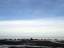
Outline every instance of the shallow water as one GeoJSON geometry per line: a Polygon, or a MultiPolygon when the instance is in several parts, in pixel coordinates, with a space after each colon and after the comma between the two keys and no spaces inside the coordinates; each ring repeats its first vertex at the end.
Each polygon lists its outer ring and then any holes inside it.
{"type": "MultiPolygon", "coordinates": [[[[0,48],[7,48],[11,47],[18,48],[23,48],[21,47],[25,48],[29,48],[27,47],[34,48],[41,48],[39,47],[44,48],[52,48],[54,47],[42,46],[33,46],[21,45],[0,45],[0,48]]],[[[61,47],[55,47],[58,48],[63,48],[61,47]]]]}

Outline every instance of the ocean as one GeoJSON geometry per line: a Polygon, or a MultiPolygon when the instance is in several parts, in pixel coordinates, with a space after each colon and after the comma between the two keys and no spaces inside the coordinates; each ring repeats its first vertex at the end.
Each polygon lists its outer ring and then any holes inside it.
{"type": "MultiPolygon", "coordinates": [[[[0,48],[55,48],[55,47],[51,47],[45,46],[32,46],[20,45],[0,45],[0,48]]],[[[63,48],[61,47],[56,47],[57,48],[63,48]]]]}

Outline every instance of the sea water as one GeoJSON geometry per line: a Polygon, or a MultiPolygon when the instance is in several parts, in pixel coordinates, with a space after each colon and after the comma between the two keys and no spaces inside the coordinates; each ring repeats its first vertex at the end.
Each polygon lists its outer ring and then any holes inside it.
{"type": "MultiPolygon", "coordinates": [[[[0,48],[7,48],[12,47],[21,48],[19,47],[23,48],[21,47],[25,48],[27,47],[34,48],[52,48],[54,47],[42,46],[40,47],[36,46],[32,46],[20,45],[0,45],[0,48]]],[[[61,47],[55,47],[58,48],[63,48],[61,47]]]]}

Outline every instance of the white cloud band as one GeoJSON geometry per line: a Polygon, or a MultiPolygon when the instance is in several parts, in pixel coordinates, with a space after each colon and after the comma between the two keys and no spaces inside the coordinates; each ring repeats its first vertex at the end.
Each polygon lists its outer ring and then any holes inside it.
{"type": "Polygon", "coordinates": [[[8,21],[0,21],[0,33],[1,35],[0,36],[34,36],[34,37],[37,36],[43,36],[48,37],[46,36],[56,37],[54,36],[59,37],[57,36],[62,37],[64,33],[64,20],[54,19],[43,19],[41,20],[22,20],[8,21]],[[35,35],[35,34],[36,34],[37,35],[35,35]]]}

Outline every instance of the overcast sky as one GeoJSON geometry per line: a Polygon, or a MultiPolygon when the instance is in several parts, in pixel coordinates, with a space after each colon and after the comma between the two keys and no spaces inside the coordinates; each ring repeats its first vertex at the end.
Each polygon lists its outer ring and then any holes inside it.
{"type": "Polygon", "coordinates": [[[25,38],[31,38],[31,37],[35,38],[50,37],[64,37],[64,0],[0,0],[0,38],[15,38],[13,37],[18,38],[18,37],[25,38]]]}

